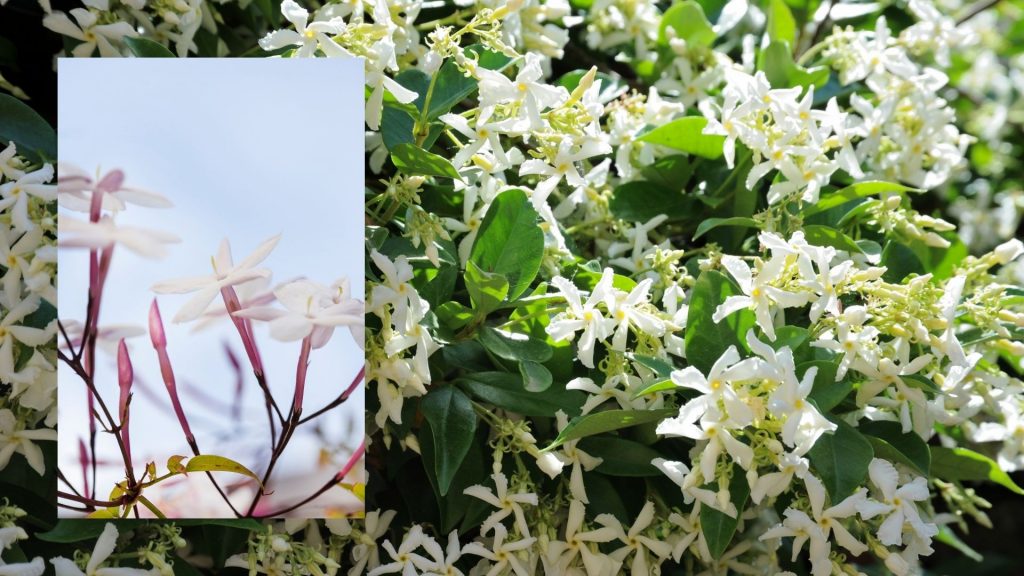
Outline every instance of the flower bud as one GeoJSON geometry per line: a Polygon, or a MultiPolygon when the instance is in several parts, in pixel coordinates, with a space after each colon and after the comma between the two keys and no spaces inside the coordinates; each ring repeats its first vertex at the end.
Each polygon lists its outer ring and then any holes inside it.
{"type": "Polygon", "coordinates": [[[166,337],[156,298],[152,302],[149,314],[149,331],[154,348],[161,348],[166,347],[166,337]]]}
{"type": "Polygon", "coordinates": [[[1024,253],[1024,244],[1019,239],[1015,238],[998,246],[994,249],[993,253],[998,263],[1004,265],[1012,261],[1024,253]]]}

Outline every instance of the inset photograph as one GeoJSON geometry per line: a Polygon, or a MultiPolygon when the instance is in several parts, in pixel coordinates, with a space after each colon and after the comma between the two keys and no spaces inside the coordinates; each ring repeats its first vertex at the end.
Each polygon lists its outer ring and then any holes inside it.
{"type": "Polygon", "coordinates": [[[59,159],[57,168],[59,300],[58,343],[58,504],[60,517],[127,518],[359,517],[364,514],[364,260],[362,244],[363,66],[358,60],[66,60],[59,61],[59,159]]]}

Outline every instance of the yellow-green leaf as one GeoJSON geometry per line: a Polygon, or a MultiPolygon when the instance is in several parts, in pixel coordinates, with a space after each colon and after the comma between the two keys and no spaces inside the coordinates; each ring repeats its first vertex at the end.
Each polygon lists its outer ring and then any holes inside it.
{"type": "Polygon", "coordinates": [[[338,484],[338,486],[347,490],[357,497],[361,501],[365,501],[365,483],[345,483],[343,482],[338,484]]]}
{"type": "Polygon", "coordinates": [[[263,489],[262,481],[256,474],[244,466],[230,459],[224,457],[213,455],[201,455],[196,456],[189,460],[185,466],[185,470],[189,472],[211,472],[215,471],[230,472],[244,475],[256,480],[263,489]]]}

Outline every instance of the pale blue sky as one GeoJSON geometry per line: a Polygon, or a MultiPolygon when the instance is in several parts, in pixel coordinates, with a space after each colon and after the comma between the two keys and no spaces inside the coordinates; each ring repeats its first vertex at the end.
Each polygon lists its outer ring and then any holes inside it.
{"type": "MultiPolygon", "coordinates": [[[[161,261],[146,260],[123,249],[116,250],[102,308],[101,325],[127,323],[145,327],[154,282],[210,273],[210,260],[222,238],[229,238],[236,263],[266,238],[281,233],[283,238],[263,265],[274,271],[274,284],[302,275],[326,285],[345,275],[357,296],[363,298],[363,67],[359,60],[171,59],[61,59],[59,63],[59,158],[90,172],[121,167],[129,184],[162,193],[176,205],[164,210],[132,206],[118,217],[118,224],[166,230],[182,238],[161,261]]],[[[233,327],[226,320],[200,332],[169,322],[190,295],[159,295],[159,303],[168,330],[169,350],[179,382],[190,382],[212,397],[231,401],[234,384],[221,344],[226,340],[245,358],[233,327]]],[[[256,466],[251,448],[267,443],[265,410],[254,380],[247,370],[245,418],[253,429],[248,442],[218,446],[212,438],[231,427],[230,414],[192,394],[181,398],[203,451],[239,456],[244,465],[256,466]]],[[[312,352],[305,407],[308,414],[336,396],[363,364],[363,354],[343,327],[326,347],[312,352]]],[[[133,403],[133,450],[137,460],[154,458],[162,469],[168,455],[190,453],[167,405],[158,405],[139,392],[133,403]]],[[[84,391],[80,381],[62,368],[60,375],[60,450],[62,467],[77,479],[77,438],[85,435],[84,391]]],[[[264,326],[256,328],[271,385],[283,410],[291,401],[299,344],[273,341],[264,326]]],[[[86,251],[60,250],[60,317],[84,320],[88,271],[86,251]]],[[[353,446],[362,435],[363,399],[361,387],[340,416],[322,417],[331,439],[350,437],[353,446]],[[358,422],[353,434],[345,424],[358,422]]],[[[147,335],[129,341],[136,373],[166,402],[155,355],[147,335]]],[[[306,436],[294,441],[283,471],[314,477],[318,441],[306,436]]],[[[111,356],[103,355],[98,366],[98,386],[116,403],[116,373],[111,356]]],[[[102,494],[118,479],[116,467],[99,484],[102,494]]],[[[106,458],[117,458],[117,452],[105,451],[106,458]]]]}

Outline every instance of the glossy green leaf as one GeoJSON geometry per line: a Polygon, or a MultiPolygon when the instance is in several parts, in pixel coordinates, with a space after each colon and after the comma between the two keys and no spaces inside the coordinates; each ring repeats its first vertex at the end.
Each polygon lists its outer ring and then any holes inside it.
{"type": "Polygon", "coordinates": [[[818,367],[812,390],[808,397],[814,401],[819,410],[824,413],[830,411],[841,403],[853,390],[854,382],[848,377],[836,382],[835,378],[838,367],[838,359],[831,360],[819,360],[802,363],[797,366],[797,373],[802,377],[810,367],[818,367]]]}
{"type": "Polygon", "coordinates": [[[807,205],[802,212],[806,217],[841,205],[852,200],[881,194],[889,192],[894,192],[902,194],[908,192],[918,192],[918,189],[907,187],[899,184],[881,181],[867,181],[854,184],[829,194],[823,194],[815,204],[807,205]]]}
{"type": "Polygon", "coordinates": [[[883,279],[890,283],[901,284],[912,274],[921,275],[925,273],[925,268],[916,254],[907,246],[894,240],[890,240],[883,250],[880,263],[888,269],[883,275],[883,279]]]}
{"type": "Polygon", "coordinates": [[[123,41],[135,57],[147,57],[174,58],[175,56],[172,52],[162,45],[154,41],[144,38],[123,37],[123,41]]]}
{"type": "Polygon", "coordinates": [[[834,248],[855,254],[863,252],[860,246],[852,239],[842,232],[830,226],[816,225],[805,225],[803,229],[806,240],[809,244],[817,246],[830,246],[834,248]]]}
{"type": "Polygon", "coordinates": [[[504,359],[514,361],[525,361],[544,362],[551,358],[552,352],[551,346],[544,341],[525,334],[516,333],[489,327],[483,327],[477,334],[478,339],[484,347],[497,356],[504,359]]]}
{"type": "Polygon", "coordinates": [[[396,167],[404,173],[412,175],[434,176],[459,179],[460,176],[450,161],[441,156],[432,153],[411,143],[403,143],[395,144],[391,151],[391,158],[396,167]]]}
{"type": "Polygon", "coordinates": [[[694,234],[693,239],[695,240],[709,231],[716,228],[723,227],[760,228],[760,225],[753,218],[747,217],[731,217],[727,218],[712,218],[704,219],[697,228],[694,234]]]}
{"type": "Polygon", "coordinates": [[[262,482],[259,476],[241,464],[235,461],[225,457],[214,455],[199,455],[189,459],[185,466],[186,472],[229,472],[243,475],[251,478],[257,481],[262,489],[262,482]]]}
{"type": "Polygon", "coordinates": [[[668,46],[669,38],[668,29],[672,29],[675,38],[685,39],[687,43],[709,47],[715,42],[716,35],[701,6],[692,0],[674,3],[663,15],[659,26],[658,43],[664,46],[668,46]]]}
{"type": "Polygon", "coordinates": [[[669,377],[664,379],[660,379],[645,386],[639,389],[633,393],[633,399],[658,392],[673,391],[679,388],[669,377]]]}
{"type": "Polygon", "coordinates": [[[538,223],[539,216],[524,192],[517,188],[500,193],[492,202],[482,223],[470,253],[470,261],[486,272],[502,274],[509,282],[508,299],[515,300],[527,290],[539,271],[544,249],[544,235],[538,223]]]}
{"type": "Polygon", "coordinates": [[[579,413],[585,398],[585,393],[564,389],[564,384],[554,385],[542,392],[531,392],[524,389],[521,375],[502,372],[472,372],[455,380],[466,392],[480,400],[525,416],[542,416],[553,417],[559,409],[571,416],[579,413]]]}
{"type": "Polygon", "coordinates": [[[465,281],[472,305],[478,316],[483,316],[498,308],[508,295],[509,287],[508,281],[502,274],[485,272],[471,260],[466,266],[465,281]]]}
{"type": "Polygon", "coordinates": [[[677,409],[671,409],[645,410],[644,411],[616,409],[587,414],[574,419],[563,429],[551,444],[544,448],[545,451],[554,449],[566,442],[585,437],[651,422],[658,422],[677,413],[677,409]]]}
{"type": "Polygon", "coordinates": [[[823,482],[833,502],[841,501],[851,494],[855,489],[864,484],[874,452],[872,445],[859,431],[840,419],[831,419],[838,427],[835,432],[822,435],[808,453],[808,457],[814,470],[823,482]]]}
{"type": "Polygon", "coordinates": [[[578,446],[581,450],[595,457],[602,458],[602,462],[594,469],[598,472],[611,476],[642,477],[656,477],[664,474],[650,463],[662,455],[653,449],[633,440],[608,436],[601,437],[590,437],[581,439],[578,446]]]}
{"type": "Polygon", "coordinates": [[[469,398],[455,386],[443,386],[431,389],[421,402],[420,407],[431,428],[434,441],[435,473],[441,495],[446,495],[453,479],[468,451],[473,440],[477,424],[477,417],[469,398]]]}
{"type": "Polygon", "coordinates": [[[536,393],[545,391],[553,384],[553,377],[550,371],[543,365],[534,361],[521,361],[519,365],[520,374],[523,380],[523,386],[527,391],[536,393]]]}
{"type": "Polygon", "coordinates": [[[732,313],[717,324],[712,318],[717,308],[728,296],[742,294],[738,287],[724,275],[714,270],[709,270],[701,273],[691,293],[685,335],[685,347],[686,357],[693,366],[706,373],[718,358],[732,345],[736,345],[738,350],[746,350],[745,338],[746,332],[755,325],[754,313],[748,309],[732,313]]]}
{"type": "Polygon", "coordinates": [[[816,67],[809,69],[805,69],[794,62],[788,42],[773,41],[769,46],[761,50],[757,60],[757,69],[764,72],[772,88],[805,87],[813,85],[817,88],[821,88],[828,82],[829,70],[824,67],[816,67]]]}
{"type": "Polygon", "coordinates": [[[26,157],[33,161],[38,161],[43,158],[49,161],[55,160],[57,153],[57,142],[56,133],[46,120],[26,104],[20,100],[8,94],[0,93],[0,141],[7,142],[14,142],[17,146],[18,154],[26,157]]]}
{"type": "Polygon", "coordinates": [[[795,45],[797,29],[796,22],[791,11],[784,0],[770,0],[768,8],[768,17],[767,32],[771,41],[787,42],[791,47],[795,45]]]}
{"type": "Polygon", "coordinates": [[[981,454],[966,448],[948,448],[937,446],[931,446],[931,477],[948,481],[961,480],[980,481],[987,480],[1005,487],[1018,495],[1024,495],[1024,489],[1017,485],[1007,473],[1003,471],[995,461],[981,454]]]}
{"type": "MultiPolygon", "coordinates": [[[[727,549],[735,534],[739,520],[709,506],[703,505],[700,512],[701,529],[707,541],[708,549],[714,559],[719,559],[727,549]]],[[[737,464],[733,464],[732,473],[729,484],[730,499],[740,514],[744,509],[748,498],[750,489],[743,470],[737,464]]]]}
{"type": "Polygon", "coordinates": [[[645,222],[657,216],[664,214],[671,220],[682,220],[693,215],[694,204],[696,200],[691,196],[685,196],[679,191],[673,191],[660,185],[644,181],[631,181],[616,187],[609,202],[609,209],[615,217],[632,222],[645,222]]]}
{"type": "Polygon", "coordinates": [[[703,134],[702,132],[707,123],[707,119],[699,116],[689,116],[677,119],[657,127],[639,137],[638,140],[664,146],[690,154],[710,159],[716,159],[722,157],[725,136],[703,134]]]}
{"type": "Polygon", "coordinates": [[[903,433],[901,423],[886,421],[862,421],[857,428],[866,436],[873,446],[875,457],[904,464],[913,468],[923,476],[928,477],[930,473],[931,455],[928,445],[914,431],[903,433]]]}

